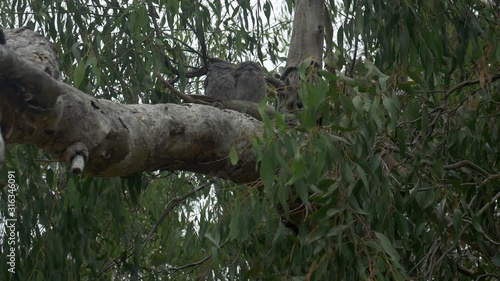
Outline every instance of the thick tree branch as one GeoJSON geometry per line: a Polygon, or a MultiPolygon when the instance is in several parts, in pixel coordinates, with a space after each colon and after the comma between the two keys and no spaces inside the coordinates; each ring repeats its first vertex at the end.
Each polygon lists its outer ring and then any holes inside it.
{"type": "MultiPolygon", "coordinates": [[[[228,179],[238,182],[247,182],[255,180],[258,176],[255,159],[251,147],[251,137],[260,134],[263,123],[247,115],[230,110],[223,110],[210,106],[191,104],[122,105],[108,100],[97,99],[53,78],[42,69],[27,60],[20,58],[8,47],[0,46],[0,112],[2,113],[0,123],[6,143],[28,143],[37,145],[60,160],[73,161],[87,160],[83,169],[84,174],[103,177],[128,176],[139,172],[155,170],[183,170],[196,172],[228,179]],[[232,146],[238,151],[240,160],[237,165],[232,165],[228,156],[232,146]]],[[[69,163],[78,169],[82,167],[81,163],[69,163]]]]}

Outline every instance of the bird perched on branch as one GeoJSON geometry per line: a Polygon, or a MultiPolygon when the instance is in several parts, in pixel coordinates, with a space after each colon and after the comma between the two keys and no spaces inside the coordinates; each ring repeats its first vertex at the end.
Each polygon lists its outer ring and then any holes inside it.
{"type": "Polygon", "coordinates": [[[222,61],[218,61],[210,63],[204,85],[206,95],[222,101],[227,100],[242,100],[254,102],[258,102],[263,99],[266,93],[266,83],[264,77],[264,73],[261,66],[257,63],[249,61],[243,62],[235,66],[230,63],[222,61]]]}
{"type": "Polygon", "coordinates": [[[236,100],[245,100],[254,102],[258,102],[263,99],[266,93],[266,84],[263,71],[261,66],[257,63],[251,61],[247,61],[241,63],[237,66],[235,71],[236,79],[236,100]]]}
{"type": "Polygon", "coordinates": [[[204,82],[205,95],[215,98],[222,101],[225,100],[233,100],[235,96],[236,92],[236,81],[234,73],[235,73],[234,65],[230,63],[222,61],[217,61],[209,64],[207,76],[204,82]]]}

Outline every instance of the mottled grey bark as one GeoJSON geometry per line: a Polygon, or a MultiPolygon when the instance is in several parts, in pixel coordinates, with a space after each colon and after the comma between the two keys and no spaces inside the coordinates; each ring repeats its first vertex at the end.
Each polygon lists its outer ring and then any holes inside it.
{"type": "MultiPolygon", "coordinates": [[[[258,173],[255,169],[255,159],[251,150],[251,136],[261,134],[261,122],[245,114],[198,104],[124,105],[106,100],[96,99],[58,80],[59,74],[57,59],[50,44],[42,37],[25,28],[6,31],[8,48],[0,45],[0,123],[5,143],[28,143],[37,145],[69,165],[76,173],[81,168],[85,174],[104,177],[132,175],[139,172],[155,170],[183,170],[218,176],[238,182],[248,182],[258,178],[258,173]],[[232,145],[238,150],[240,160],[236,166],[231,165],[228,155],[232,145]],[[79,164],[83,158],[85,163],[80,168],[79,164]]],[[[320,69],[322,61],[325,10],[323,0],[297,0],[295,11],[292,36],[284,78],[287,85],[288,106],[292,108],[297,96],[298,68],[303,62],[320,69]]]]}
{"type": "Polygon", "coordinates": [[[325,24],[326,12],[324,4],[324,0],[297,0],[295,4],[295,10],[293,23],[292,38],[290,44],[285,71],[283,75],[283,79],[287,85],[285,96],[282,100],[286,110],[293,110],[298,99],[297,95],[299,79],[298,73],[298,69],[301,64],[306,64],[315,68],[322,68],[323,47],[325,32],[325,24]]]}
{"type": "MultiPolygon", "coordinates": [[[[42,51],[52,49],[46,40],[44,44],[38,44],[29,52],[27,48],[18,53],[15,47],[24,45],[16,41],[18,33],[6,32],[11,47],[0,45],[0,123],[6,143],[27,143],[39,146],[59,160],[67,162],[76,173],[82,168],[84,174],[103,177],[128,176],[139,172],[155,170],[183,170],[196,172],[228,179],[238,182],[247,182],[255,180],[258,176],[254,155],[251,149],[251,137],[260,134],[262,126],[261,122],[243,113],[197,104],[189,104],[125,105],[92,97],[56,79],[59,73],[56,67],[48,71],[47,66],[54,63],[50,54],[39,55],[42,51]],[[239,161],[237,165],[232,165],[229,158],[229,151],[233,145],[239,153],[239,161]],[[81,160],[86,161],[81,168],[81,160]]],[[[29,40],[36,40],[37,35],[29,40]]]]}

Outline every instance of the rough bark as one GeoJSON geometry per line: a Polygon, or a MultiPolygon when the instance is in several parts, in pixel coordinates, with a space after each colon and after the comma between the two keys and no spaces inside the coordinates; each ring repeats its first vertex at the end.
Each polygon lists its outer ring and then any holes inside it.
{"type": "Polygon", "coordinates": [[[242,113],[230,110],[223,110],[211,106],[192,104],[125,105],[92,97],[56,79],[59,74],[58,69],[47,69],[47,63],[52,65],[54,58],[36,59],[44,48],[42,44],[37,46],[30,52],[17,52],[15,34],[6,32],[9,45],[0,47],[0,125],[6,143],[27,143],[39,146],[59,160],[67,162],[75,173],[83,170],[84,174],[102,177],[127,176],[144,171],[161,170],[183,170],[217,176],[239,182],[249,182],[258,178],[254,156],[251,150],[251,137],[260,134],[262,123],[254,118],[242,113]],[[233,145],[239,153],[239,161],[237,165],[231,165],[228,155],[233,145]]]}

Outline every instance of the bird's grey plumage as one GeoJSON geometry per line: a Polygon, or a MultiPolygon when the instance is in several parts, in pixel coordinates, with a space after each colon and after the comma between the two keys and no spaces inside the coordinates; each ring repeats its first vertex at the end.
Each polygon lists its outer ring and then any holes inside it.
{"type": "Polygon", "coordinates": [[[219,100],[231,100],[235,98],[236,92],[236,85],[235,72],[234,65],[227,62],[220,61],[214,62],[209,64],[208,72],[204,84],[205,91],[205,95],[215,98],[219,100]]]}
{"type": "Polygon", "coordinates": [[[266,93],[266,83],[264,78],[264,74],[261,66],[257,63],[249,61],[240,63],[237,67],[235,71],[236,75],[236,100],[245,100],[254,102],[258,102],[263,99],[266,93]]]}

